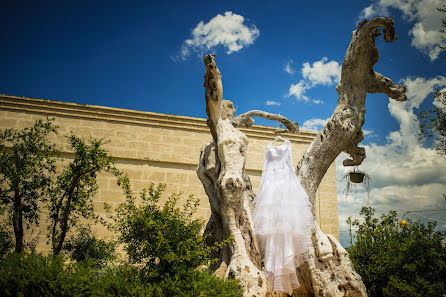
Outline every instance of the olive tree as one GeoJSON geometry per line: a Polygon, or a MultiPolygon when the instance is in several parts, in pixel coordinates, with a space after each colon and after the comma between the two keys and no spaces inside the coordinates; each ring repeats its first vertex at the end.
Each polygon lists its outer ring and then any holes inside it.
{"type": "MultiPolygon", "coordinates": [[[[222,249],[215,255],[219,260],[211,267],[216,275],[227,277],[233,276],[239,280],[244,290],[244,296],[265,296],[267,286],[262,270],[259,248],[253,233],[253,225],[252,216],[254,195],[250,181],[245,169],[246,156],[249,140],[238,128],[252,126],[254,115],[283,123],[290,133],[298,133],[298,124],[282,116],[260,111],[251,111],[236,117],[233,103],[223,99],[223,87],[220,72],[215,62],[215,56],[208,55],[203,58],[206,69],[204,80],[207,121],[213,140],[202,148],[197,173],[209,198],[212,213],[206,227],[205,234],[213,235],[209,239],[219,241],[232,235],[233,239],[230,245],[222,249]]],[[[355,166],[361,164],[366,155],[364,148],[357,146],[364,138],[361,128],[364,123],[365,109],[365,101],[367,93],[386,93],[392,100],[403,101],[407,100],[404,86],[397,85],[390,79],[375,71],[372,67],[379,61],[379,54],[374,39],[381,34],[379,27],[383,29],[385,41],[390,42],[397,39],[395,32],[393,19],[378,17],[358,24],[344,58],[340,82],[336,88],[339,95],[338,103],[331,117],[309,146],[297,166],[296,173],[310,198],[314,211],[317,189],[327,170],[341,152],[347,152],[351,157],[343,162],[344,166],[355,166]]],[[[366,290],[361,278],[354,270],[347,253],[334,236],[325,234],[318,227],[312,236],[314,248],[310,250],[309,260],[301,263],[297,270],[300,286],[294,293],[298,296],[366,296],[366,290]]]]}

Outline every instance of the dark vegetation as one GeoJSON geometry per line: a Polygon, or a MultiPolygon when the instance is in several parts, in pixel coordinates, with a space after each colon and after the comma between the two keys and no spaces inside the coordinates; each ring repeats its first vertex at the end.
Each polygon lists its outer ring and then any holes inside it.
{"type": "Polygon", "coordinates": [[[130,182],[125,173],[116,168],[113,161],[103,146],[105,142],[102,138],[85,140],[72,134],[67,137],[70,149],[73,153],[72,161],[65,165],[59,164],[60,158],[55,145],[51,143],[50,136],[58,131],[50,119],[38,121],[31,127],[20,130],[8,129],[0,132],[0,210],[5,220],[0,232],[0,296],[209,296],[241,296],[241,289],[237,280],[223,280],[215,277],[207,271],[211,252],[228,243],[231,239],[209,247],[201,233],[204,221],[192,218],[199,202],[190,195],[182,207],[178,206],[179,194],[171,194],[161,206],[160,199],[165,189],[165,184],[155,185],[151,182],[147,189],[142,191],[138,198],[134,197],[130,187],[130,182]],[[123,202],[114,210],[107,206],[109,218],[102,218],[95,214],[92,199],[98,188],[97,175],[101,172],[108,172],[116,177],[117,182],[123,189],[123,202]],[[46,211],[50,220],[48,239],[53,251],[47,257],[35,252],[35,242],[24,242],[24,230],[37,226],[46,211]],[[115,241],[100,239],[85,224],[81,225],[81,217],[84,222],[104,224],[117,235],[115,241]],[[126,259],[119,259],[115,249],[120,243],[127,253],[126,259]]]}

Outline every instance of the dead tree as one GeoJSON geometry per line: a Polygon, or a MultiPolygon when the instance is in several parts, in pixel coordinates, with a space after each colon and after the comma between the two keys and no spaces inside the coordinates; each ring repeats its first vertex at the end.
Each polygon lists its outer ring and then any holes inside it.
{"type": "MultiPolygon", "coordinates": [[[[232,102],[223,99],[221,75],[215,63],[214,57],[209,55],[204,57],[206,67],[204,87],[209,128],[214,140],[202,148],[197,173],[209,198],[212,213],[205,230],[209,241],[222,240],[232,235],[233,239],[231,244],[214,255],[220,260],[211,267],[215,274],[222,277],[237,278],[243,287],[245,296],[266,296],[266,283],[261,267],[261,257],[253,232],[252,212],[254,195],[250,181],[245,171],[245,166],[248,138],[236,127],[250,127],[253,123],[253,116],[262,117],[283,123],[290,132],[298,133],[298,125],[282,116],[254,110],[234,118],[235,110],[232,102]]],[[[407,100],[405,93],[406,88],[395,84],[389,79],[373,70],[373,65],[379,60],[379,54],[375,44],[375,38],[381,34],[382,27],[385,41],[390,42],[397,39],[392,18],[375,18],[358,24],[344,58],[341,79],[336,89],[339,95],[338,103],[331,117],[311,143],[297,166],[296,173],[300,178],[313,206],[313,213],[317,189],[327,170],[341,152],[347,152],[351,157],[343,162],[344,166],[353,166],[361,164],[366,155],[364,148],[357,146],[364,138],[361,128],[364,123],[365,107],[365,100],[367,93],[384,93],[394,100],[401,101],[407,100]]],[[[314,247],[310,252],[309,260],[301,264],[297,269],[300,286],[294,293],[295,296],[366,296],[366,290],[360,276],[354,271],[350,260],[346,251],[332,235],[326,235],[318,228],[312,236],[314,247]]]]}

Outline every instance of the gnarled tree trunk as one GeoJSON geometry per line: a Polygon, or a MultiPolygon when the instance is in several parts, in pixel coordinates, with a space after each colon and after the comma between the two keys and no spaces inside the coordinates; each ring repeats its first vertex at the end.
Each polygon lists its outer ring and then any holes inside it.
{"type": "MultiPolygon", "coordinates": [[[[286,126],[289,132],[298,133],[298,124],[278,115],[271,114],[261,111],[251,111],[234,118],[234,107],[231,101],[222,100],[222,87],[221,76],[214,60],[214,56],[205,56],[204,61],[206,68],[204,87],[209,127],[214,140],[202,148],[197,173],[209,198],[212,214],[205,231],[209,241],[223,240],[229,236],[233,237],[232,243],[214,255],[220,260],[210,268],[220,277],[234,277],[240,280],[244,290],[244,296],[263,296],[267,295],[266,282],[261,267],[261,257],[253,232],[252,216],[254,195],[249,178],[245,172],[246,152],[249,139],[236,127],[247,127],[253,124],[252,116],[257,116],[281,122],[286,126]]],[[[310,144],[298,165],[296,173],[300,178],[313,206],[313,212],[317,189],[328,168],[342,151],[350,154],[351,158],[344,161],[345,166],[359,165],[365,157],[365,149],[357,146],[363,139],[362,126],[364,122],[366,93],[387,93],[390,98],[400,101],[406,100],[405,87],[396,85],[389,79],[374,71],[373,66],[378,60],[379,56],[374,39],[381,34],[379,27],[384,30],[384,39],[389,42],[397,39],[391,18],[376,18],[369,21],[363,21],[354,32],[343,62],[341,80],[336,88],[339,94],[338,104],[331,118],[310,144]]],[[[310,250],[309,260],[301,264],[297,270],[300,286],[294,293],[295,296],[366,296],[366,291],[360,276],[354,271],[346,251],[332,235],[326,235],[318,227],[312,237],[314,249],[310,250]]]]}

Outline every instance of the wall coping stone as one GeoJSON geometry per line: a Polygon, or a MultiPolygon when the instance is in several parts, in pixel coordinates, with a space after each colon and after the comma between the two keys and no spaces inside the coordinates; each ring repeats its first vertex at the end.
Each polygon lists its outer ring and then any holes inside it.
{"type": "MultiPolygon", "coordinates": [[[[164,114],[151,112],[101,106],[81,104],[44,99],[39,99],[0,94],[0,110],[18,112],[16,111],[41,114],[51,116],[88,119],[115,122],[125,124],[134,124],[144,126],[150,126],[181,129],[209,133],[209,130],[206,123],[206,119],[194,117],[164,114]]],[[[253,125],[252,127],[239,129],[249,137],[260,139],[271,139],[278,135],[274,132],[277,128],[259,125],[253,125]]],[[[297,143],[311,143],[317,133],[310,131],[300,131],[300,134],[284,133],[280,133],[285,137],[291,141],[297,143]]]]}

